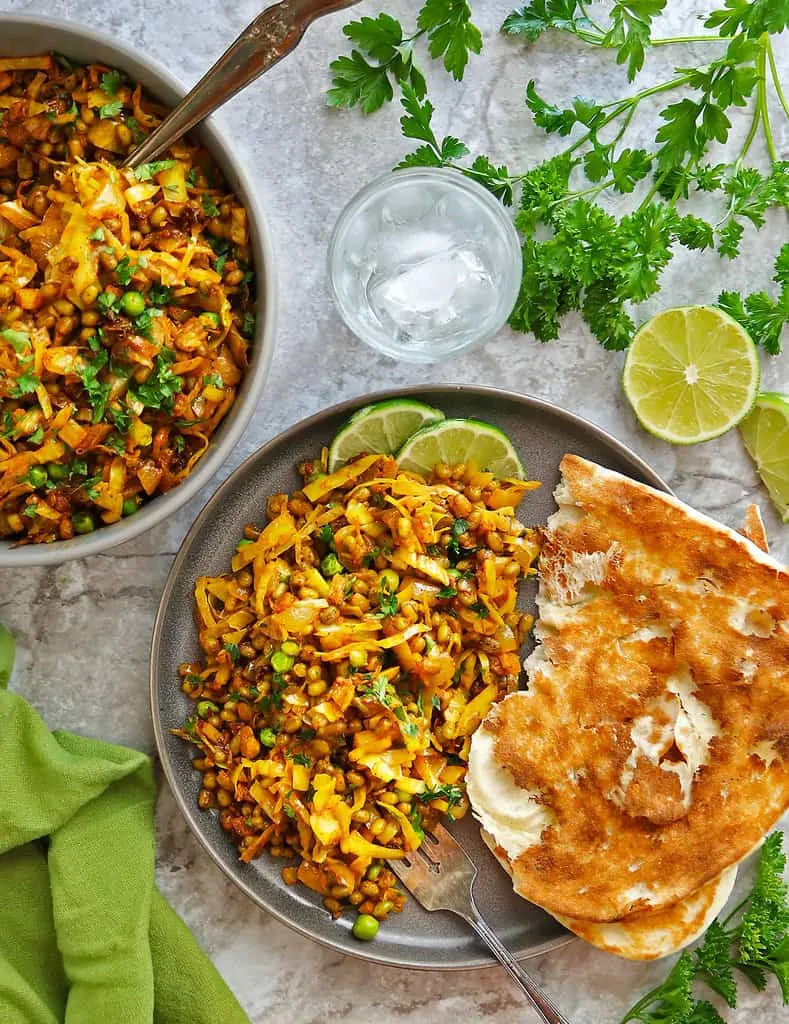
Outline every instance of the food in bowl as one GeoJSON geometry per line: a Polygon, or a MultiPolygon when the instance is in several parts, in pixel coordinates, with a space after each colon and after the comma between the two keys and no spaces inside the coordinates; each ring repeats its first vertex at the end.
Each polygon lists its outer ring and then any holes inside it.
{"type": "Polygon", "coordinates": [[[62,57],[44,56],[0,58],[0,538],[26,544],[56,541],[91,532],[133,514],[144,502],[175,487],[191,473],[234,401],[247,368],[255,318],[255,289],[246,211],[225,185],[207,150],[185,139],[173,145],[165,158],[130,171],[122,165],[129,154],[166,112],[119,72],[105,65],[74,66],[62,57]]]}
{"type": "Polygon", "coordinates": [[[326,908],[336,917],[349,907],[358,909],[365,938],[375,930],[367,919],[383,920],[405,901],[384,861],[407,856],[441,815],[461,818],[468,810],[464,781],[471,735],[493,703],[518,688],[519,648],[533,620],[516,607],[519,581],[532,574],[538,547],[534,532],[519,522],[514,511],[534,482],[497,478],[467,465],[437,464],[429,475],[403,471],[390,455],[365,454],[327,476],[325,450],[320,460],[300,466],[305,483],[299,492],[270,496],[266,526],[248,525],[225,575],[198,578],[195,593],[201,659],[181,666],[184,692],[196,702],[195,712],[176,733],[201,748],[194,765],[203,774],[198,805],[219,811],[219,821],[247,863],[264,852],[294,860],[281,872],[286,883],[302,882],[323,896],[326,908]]]}

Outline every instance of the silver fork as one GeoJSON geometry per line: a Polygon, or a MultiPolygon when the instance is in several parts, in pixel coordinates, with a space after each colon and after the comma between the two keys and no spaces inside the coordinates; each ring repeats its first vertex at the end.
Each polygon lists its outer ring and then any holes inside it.
{"type": "Polygon", "coordinates": [[[545,1024],[570,1024],[483,920],[473,898],[473,885],[478,870],[463,848],[442,825],[437,825],[430,832],[417,853],[410,854],[406,860],[391,860],[388,864],[405,886],[427,911],[448,910],[463,918],[484,942],[520,988],[545,1024]]]}

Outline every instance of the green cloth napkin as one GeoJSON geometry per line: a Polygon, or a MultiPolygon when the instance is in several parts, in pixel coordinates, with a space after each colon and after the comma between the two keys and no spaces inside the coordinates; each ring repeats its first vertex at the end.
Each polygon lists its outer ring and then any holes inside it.
{"type": "Polygon", "coordinates": [[[0,984],[0,1023],[13,1024],[250,1024],[247,1017],[185,926],[154,886],[154,778],[151,760],[137,751],[62,732],[50,732],[38,714],[19,696],[7,690],[14,654],[13,637],[0,625],[0,984]]]}

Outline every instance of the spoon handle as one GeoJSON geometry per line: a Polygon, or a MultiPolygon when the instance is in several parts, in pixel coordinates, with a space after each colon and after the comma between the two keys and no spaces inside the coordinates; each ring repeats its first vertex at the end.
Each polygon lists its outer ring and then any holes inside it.
{"type": "Polygon", "coordinates": [[[296,47],[312,21],[324,15],[353,5],[360,0],[282,0],[261,13],[238,37],[214,65],[180,103],[131,155],[127,165],[133,168],[152,160],[188,131],[241,90],[271,68],[296,47]]]}

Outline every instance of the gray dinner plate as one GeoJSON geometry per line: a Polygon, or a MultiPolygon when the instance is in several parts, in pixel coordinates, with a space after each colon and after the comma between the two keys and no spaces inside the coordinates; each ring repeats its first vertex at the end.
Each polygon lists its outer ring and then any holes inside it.
{"type": "MultiPolygon", "coordinates": [[[[302,422],[275,438],[245,461],[212,496],[187,535],[168,575],[154,627],[151,658],[151,705],[156,740],[167,779],[192,830],[215,862],[254,902],[302,934],[342,952],[383,964],[426,969],[466,969],[487,966],[494,961],[463,921],[446,912],[428,913],[410,898],[403,913],[390,917],[372,943],[358,942],[351,934],[352,914],[334,922],[317,895],[301,886],[286,886],[279,877],[284,861],[264,856],[247,866],[239,861],[236,849],[219,826],[216,812],[200,812],[197,807],[200,774],[191,767],[195,748],[169,733],[183,723],[193,706],[181,691],[177,670],[181,662],[197,659],[199,652],[193,612],[193,585],[198,576],[225,573],[245,524],[264,522],[267,497],[275,492],[289,492],[300,487],[297,463],[317,455],[351,413],[371,401],[406,396],[418,398],[443,410],[447,416],[476,417],[497,425],[512,438],[530,478],[542,480],[542,487],[525,498],[518,514],[526,524],[542,524],[555,507],[551,496],[559,477],[559,463],[565,452],[573,452],[664,490],[667,486],[639,457],[600,428],[560,408],[534,398],[500,390],[459,385],[443,385],[378,393],[341,404],[302,422]]],[[[513,894],[509,879],[484,844],[470,815],[452,828],[479,868],[474,897],[489,923],[519,958],[537,955],[569,942],[569,934],[549,916],[513,894]]],[[[522,593],[521,606],[533,610],[535,590],[533,584],[522,593]]]]}

